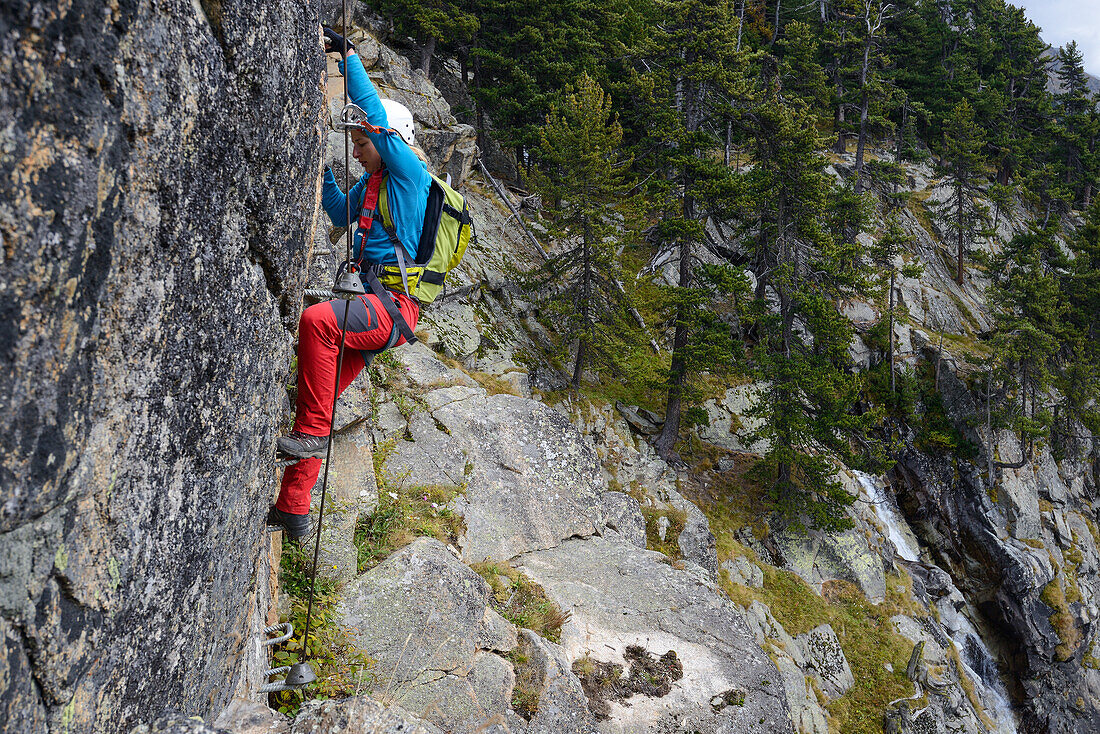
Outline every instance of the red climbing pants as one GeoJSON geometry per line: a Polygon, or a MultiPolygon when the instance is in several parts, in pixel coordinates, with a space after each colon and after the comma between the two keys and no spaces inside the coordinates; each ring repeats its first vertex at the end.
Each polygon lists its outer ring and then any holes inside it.
{"type": "MultiPolygon", "coordinates": [[[[313,436],[327,436],[329,432],[345,302],[340,299],[309,306],[302,314],[299,324],[297,403],[294,429],[313,436]]],[[[343,362],[339,377],[339,392],[343,392],[375,354],[384,349],[389,342],[394,322],[376,296],[368,293],[351,302],[347,318],[347,329],[343,362]]],[[[309,513],[311,490],[316,482],[321,466],[321,458],[309,458],[287,467],[283,475],[280,494],[276,506],[280,511],[297,514],[309,513]]],[[[403,294],[394,293],[392,298],[411,329],[415,329],[419,315],[419,304],[403,294]]],[[[395,345],[404,343],[405,339],[398,334],[395,345]]]]}

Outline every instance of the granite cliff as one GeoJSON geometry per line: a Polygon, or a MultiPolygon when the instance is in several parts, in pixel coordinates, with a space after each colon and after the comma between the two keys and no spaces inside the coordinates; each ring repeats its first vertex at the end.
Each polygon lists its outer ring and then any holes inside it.
{"type": "Polygon", "coordinates": [[[172,706],[205,716],[227,705],[239,682],[250,618],[256,606],[257,560],[268,542],[262,530],[273,480],[268,448],[286,410],[285,389],[305,255],[315,222],[320,163],[323,58],[318,52],[318,14],[308,3],[286,2],[5,3],[0,12],[0,309],[3,435],[0,453],[0,632],[3,638],[0,720],[5,731],[121,731],[172,706]]]}

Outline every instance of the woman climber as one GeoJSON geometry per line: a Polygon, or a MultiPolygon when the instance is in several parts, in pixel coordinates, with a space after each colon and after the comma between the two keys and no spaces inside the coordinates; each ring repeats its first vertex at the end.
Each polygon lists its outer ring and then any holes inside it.
{"type": "MultiPolygon", "coordinates": [[[[352,259],[365,281],[370,268],[397,263],[405,272],[399,243],[419,243],[432,179],[415,143],[413,117],[406,107],[390,100],[381,100],[354,49],[345,38],[325,28],[325,53],[341,53],[349,100],[367,114],[365,123],[345,123],[354,145],[353,155],[366,172],[346,195],[340,190],[328,165],[325,169],[321,204],[335,226],[350,226],[356,221],[352,259]],[[388,233],[380,214],[375,216],[376,199],[385,195],[391,226],[388,233]]],[[[338,355],[346,301],[333,300],[305,308],[299,322],[297,406],[293,432],[278,439],[278,452],[302,459],[285,469],[278,498],[268,521],[283,526],[292,539],[310,534],[309,514],[311,490],[317,480],[330,431],[338,355]]],[[[341,394],[378,351],[407,342],[417,324],[421,305],[398,286],[396,290],[381,290],[358,297],[350,303],[343,360],[338,381],[341,394]]]]}

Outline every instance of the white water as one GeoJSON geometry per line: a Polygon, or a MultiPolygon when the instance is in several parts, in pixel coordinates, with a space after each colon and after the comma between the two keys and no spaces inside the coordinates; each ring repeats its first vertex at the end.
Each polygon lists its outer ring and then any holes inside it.
{"type": "Polygon", "coordinates": [[[860,484],[866,492],[876,515],[881,523],[886,527],[888,539],[892,542],[898,555],[905,560],[913,562],[920,562],[919,550],[908,534],[902,531],[900,515],[894,504],[881,479],[860,471],[854,471],[855,475],[860,484]]]}
{"type": "Polygon", "coordinates": [[[985,691],[982,699],[986,712],[997,726],[996,731],[1000,734],[1017,734],[1016,722],[1007,693],[999,676],[996,664],[990,652],[969,620],[959,613],[960,627],[952,633],[952,639],[959,652],[967,673],[973,681],[980,682],[985,691]]]}
{"type": "MultiPolygon", "coordinates": [[[[944,626],[950,634],[968,675],[980,688],[981,698],[986,712],[996,725],[996,734],[1017,734],[1015,719],[1007,693],[999,677],[997,667],[992,655],[971,622],[961,613],[956,613],[950,622],[944,626]]],[[[907,561],[919,562],[920,553],[911,533],[902,529],[904,522],[882,480],[867,473],[856,471],[855,476],[866,493],[877,517],[886,529],[888,538],[893,544],[898,555],[907,561]]]]}

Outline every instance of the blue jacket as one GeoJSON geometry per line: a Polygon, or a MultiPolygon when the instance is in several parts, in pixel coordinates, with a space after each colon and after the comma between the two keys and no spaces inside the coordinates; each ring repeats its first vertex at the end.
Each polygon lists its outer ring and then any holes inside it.
{"type": "MultiPolygon", "coordinates": [[[[415,254],[421,235],[431,178],[426,166],[396,132],[377,133],[367,132],[388,170],[387,188],[388,206],[398,237],[410,254],[415,254]]],[[[351,52],[341,70],[347,75],[349,101],[364,109],[371,124],[381,128],[389,127],[384,107],[357,54],[351,52]]],[[[345,197],[330,170],[325,172],[321,204],[335,226],[349,226],[346,200],[351,197],[350,223],[357,223],[369,175],[364,174],[345,197]]],[[[354,238],[353,259],[368,263],[387,264],[396,262],[394,247],[382,227],[380,212],[365,237],[357,225],[354,238]]]]}

